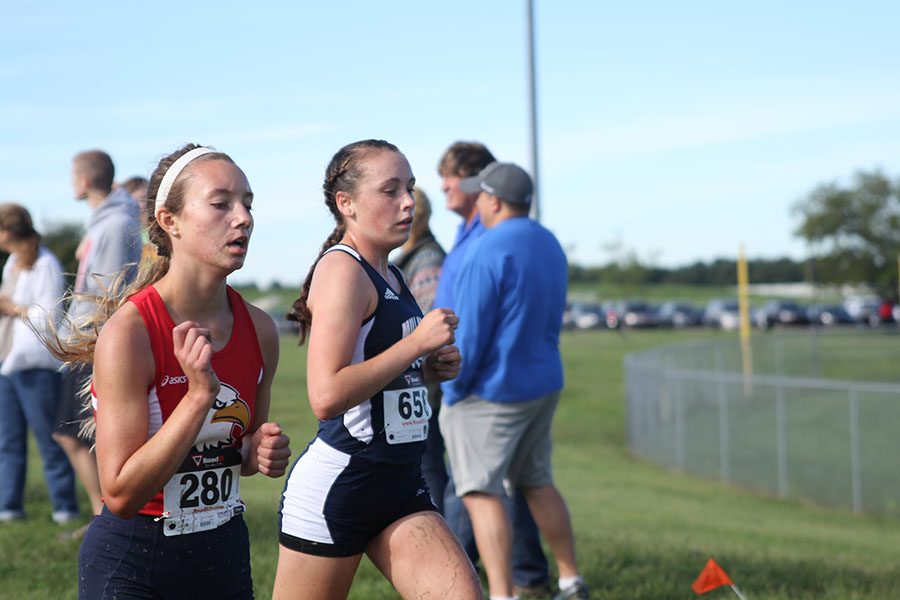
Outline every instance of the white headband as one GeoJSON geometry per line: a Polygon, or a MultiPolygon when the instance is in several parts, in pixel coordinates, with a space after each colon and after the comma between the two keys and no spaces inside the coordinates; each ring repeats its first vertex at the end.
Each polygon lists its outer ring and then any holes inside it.
{"type": "Polygon", "coordinates": [[[171,188],[181,171],[192,161],[197,158],[206,154],[216,152],[215,150],[205,147],[199,147],[189,151],[177,159],[167,171],[164,176],[156,194],[155,213],[165,206],[171,188]]]}

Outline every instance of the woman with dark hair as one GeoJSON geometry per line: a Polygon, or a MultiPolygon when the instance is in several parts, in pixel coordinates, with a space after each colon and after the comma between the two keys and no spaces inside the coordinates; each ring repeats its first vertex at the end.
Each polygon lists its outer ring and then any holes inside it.
{"type": "Polygon", "coordinates": [[[252,598],[248,538],[240,492],[240,476],[259,472],[275,478],[283,474],[289,460],[288,441],[277,424],[267,422],[272,382],[278,359],[278,340],[274,323],[263,311],[247,303],[226,282],[226,277],[243,266],[253,228],[253,195],[245,174],[224,153],[191,144],[162,159],[150,179],[147,203],[149,235],[161,258],[143,265],[141,275],[122,295],[99,300],[93,327],[84,327],[56,347],[68,362],[94,361],[91,395],[96,425],[96,450],[104,508],[88,529],[79,554],[79,598],[252,598]]]}
{"type": "Polygon", "coordinates": [[[428,430],[430,411],[426,383],[453,378],[459,372],[460,356],[453,343],[458,320],[451,310],[437,308],[423,317],[399,270],[388,262],[388,254],[407,240],[413,220],[413,176],[408,161],[394,145],[380,140],[366,140],[343,147],[330,161],[323,186],[325,202],[337,224],[308,275],[290,316],[300,322],[300,342],[309,341],[307,376],[310,406],[319,420],[318,434],[293,466],[284,491],[280,513],[280,550],[274,598],[330,599],[346,597],[362,555],[366,554],[404,598],[480,598],[482,591],[474,569],[433,504],[419,466],[428,430]]]}
{"type": "Polygon", "coordinates": [[[0,345],[4,346],[0,358],[0,451],[0,523],[25,517],[23,500],[27,460],[28,428],[32,431],[41,456],[53,511],[52,517],[58,524],[66,523],[76,518],[78,511],[73,470],[65,453],[53,439],[59,395],[60,376],[57,371],[60,364],[43,345],[36,332],[43,332],[57,319],[57,305],[65,292],[62,268],[54,255],[40,244],[41,237],[34,228],[30,214],[23,206],[9,203],[0,205],[0,249],[10,255],[3,269],[3,283],[0,292],[0,345]]]}

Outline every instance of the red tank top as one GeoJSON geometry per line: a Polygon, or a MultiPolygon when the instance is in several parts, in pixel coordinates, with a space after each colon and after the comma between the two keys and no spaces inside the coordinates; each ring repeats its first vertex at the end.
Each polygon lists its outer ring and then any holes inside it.
{"type": "MultiPolygon", "coordinates": [[[[263,376],[264,364],[255,329],[243,298],[229,286],[226,292],[234,318],[231,336],[225,347],[214,354],[211,364],[220,381],[220,391],[195,442],[176,474],[165,487],[167,509],[162,489],[138,513],[157,517],[172,508],[171,503],[176,501],[180,509],[198,511],[220,509],[224,506],[243,506],[236,492],[234,477],[240,475],[242,438],[252,425],[255,412],[256,389],[263,376]]],[[[150,285],[128,299],[139,311],[149,336],[156,370],[153,382],[148,391],[149,423],[148,439],[158,431],[188,390],[187,379],[174,354],[172,331],[175,325],[156,289],[150,285]]]]}

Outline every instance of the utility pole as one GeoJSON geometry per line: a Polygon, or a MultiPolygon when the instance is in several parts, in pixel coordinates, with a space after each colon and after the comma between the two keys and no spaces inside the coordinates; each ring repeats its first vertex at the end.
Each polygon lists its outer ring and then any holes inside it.
{"type": "Polygon", "coordinates": [[[533,0],[526,0],[528,53],[529,97],[530,121],[531,168],[534,186],[534,193],[531,204],[530,215],[535,221],[540,221],[539,169],[537,116],[536,97],[536,78],[534,32],[534,11],[533,0]]]}

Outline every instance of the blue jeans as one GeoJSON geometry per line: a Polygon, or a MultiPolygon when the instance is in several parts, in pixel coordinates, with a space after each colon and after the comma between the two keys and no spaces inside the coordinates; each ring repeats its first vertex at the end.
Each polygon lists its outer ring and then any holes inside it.
{"type": "Polygon", "coordinates": [[[23,500],[26,476],[28,428],[32,430],[42,459],[46,481],[53,510],[74,513],[78,511],[75,489],[75,476],[66,454],[51,437],[55,429],[60,379],[59,374],[50,369],[30,369],[12,373],[7,376],[0,376],[0,483],[0,510],[20,511],[24,509],[23,500]]]}
{"type": "MultiPolygon", "coordinates": [[[[549,581],[549,567],[541,545],[539,531],[524,497],[521,491],[517,491],[513,498],[504,497],[504,505],[511,519],[513,532],[512,557],[513,582],[519,587],[530,587],[543,585],[549,581]]],[[[470,520],[461,498],[457,496],[453,479],[449,477],[444,495],[444,517],[451,529],[460,541],[474,565],[479,557],[470,520]]]]}

